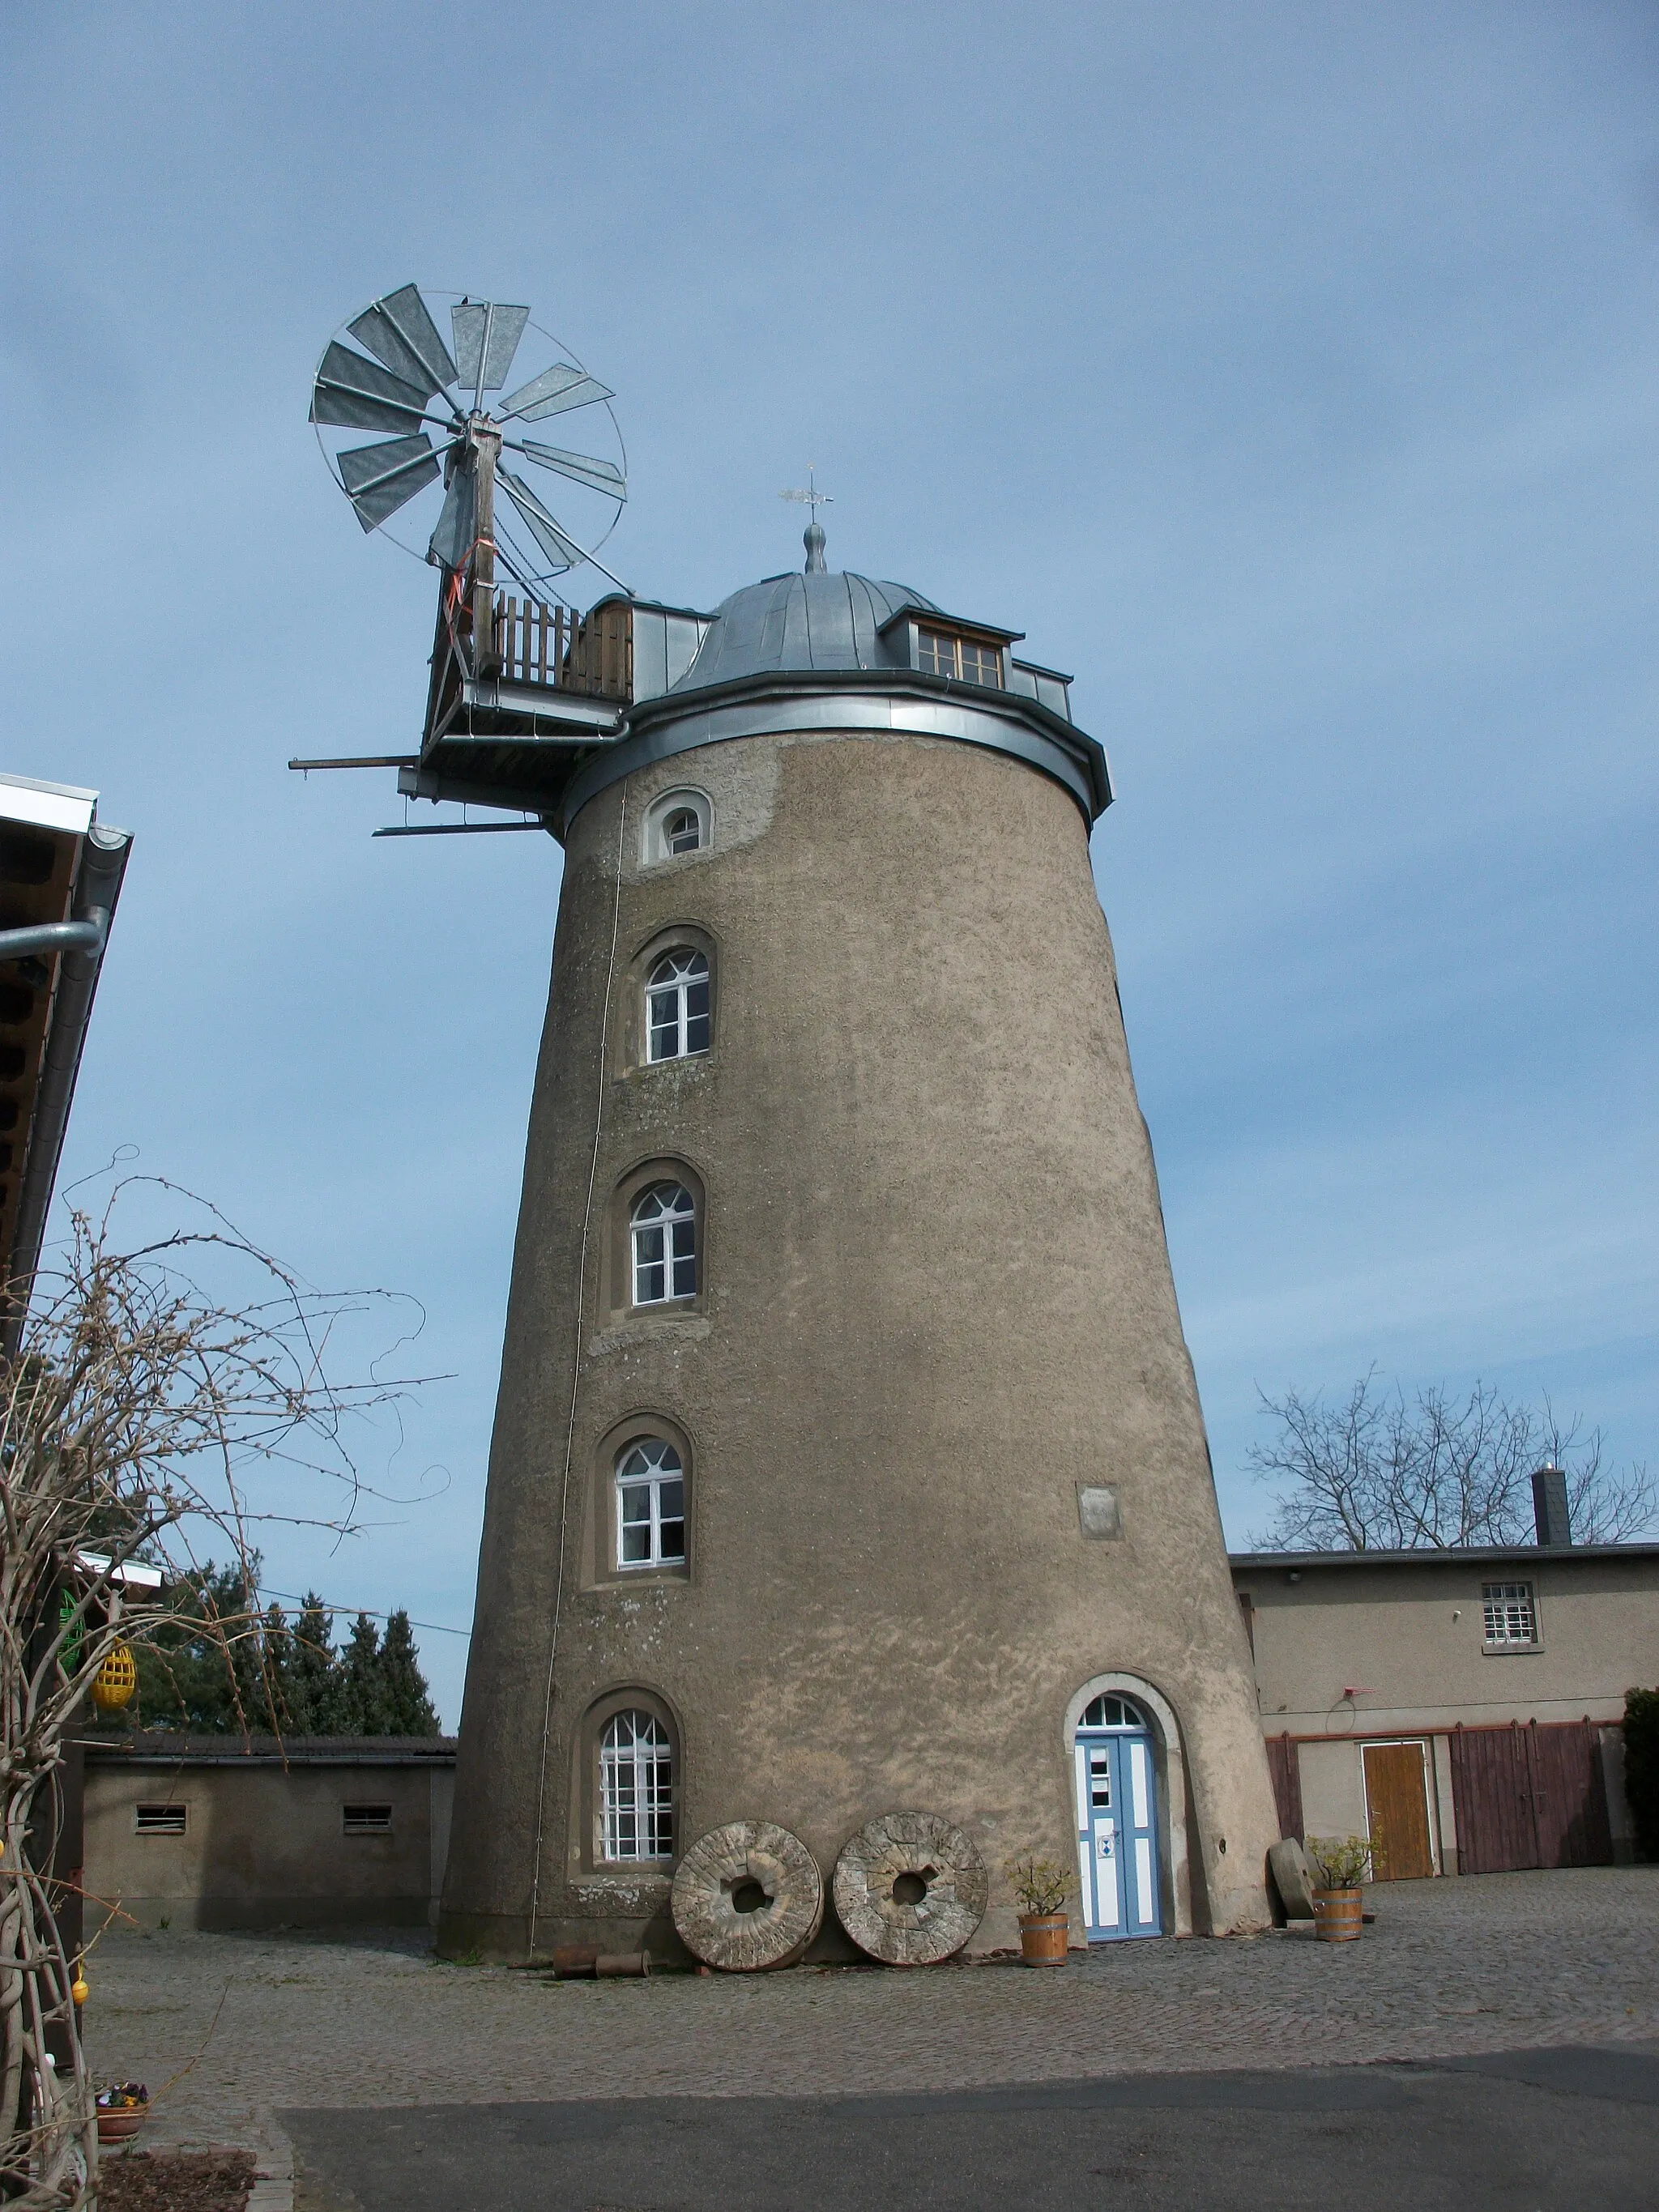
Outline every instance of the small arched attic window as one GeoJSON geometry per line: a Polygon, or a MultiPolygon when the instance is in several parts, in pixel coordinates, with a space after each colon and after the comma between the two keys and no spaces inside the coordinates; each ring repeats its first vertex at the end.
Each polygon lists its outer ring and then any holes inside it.
{"type": "Polygon", "coordinates": [[[682,858],[708,848],[712,842],[712,807],[706,794],[691,787],[664,793],[651,803],[646,816],[644,858],[647,863],[682,858]]]}

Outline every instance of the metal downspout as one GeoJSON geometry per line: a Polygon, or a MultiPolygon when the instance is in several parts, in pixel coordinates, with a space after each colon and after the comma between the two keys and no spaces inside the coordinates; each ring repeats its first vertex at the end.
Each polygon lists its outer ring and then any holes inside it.
{"type": "MultiPolygon", "coordinates": [[[[38,1261],[111,917],[117,903],[131,842],[130,833],[94,824],[86,832],[69,923],[0,933],[0,958],[18,957],[31,950],[62,950],[61,968],[44,1051],[9,1267],[9,1282],[29,1286],[38,1261]],[[46,946],[25,946],[16,940],[46,936],[46,946]]],[[[14,1352],[27,1307],[27,1291],[9,1301],[0,1331],[0,1350],[14,1352]]]]}

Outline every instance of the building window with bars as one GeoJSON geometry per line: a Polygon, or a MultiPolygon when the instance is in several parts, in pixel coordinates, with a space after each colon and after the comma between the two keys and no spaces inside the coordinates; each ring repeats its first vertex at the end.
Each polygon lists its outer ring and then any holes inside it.
{"type": "Polygon", "coordinates": [[[676,1182],[653,1184],[635,1200],[631,1214],[631,1263],[633,1304],[643,1306],[694,1297],[698,1289],[696,1206],[690,1191],[676,1182]]]}
{"type": "Polygon", "coordinates": [[[625,1447],[616,1464],[617,1546],[617,1566],[623,1569],[684,1565],[686,1555],[684,1472],[680,1455],[672,1443],[661,1437],[642,1437],[625,1447]]]}
{"type": "Polygon", "coordinates": [[[346,1802],[342,1806],[342,1832],[349,1836],[384,1835],[392,1832],[392,1808],[390,1802],[346,1802]]]}
{"type": "Polygon", "coordinates": [[[707,1054],[710,1047],[711,1010],[709,961],[703,953],[688,947],[670,951],[653,966],[647,986],[647,1056],[652,1063],[707,1054]]]}
{"type": "Polygon", "coordinates": [[[1485,1644],[1489,1650],[1535,1646],[1538,1641],[1535,1607],[1532,1584],[1523,1582],[1484,1583],[1483,1587],[1483,1613],[1485,1644]]]}
{"type": "Polygon", "coordinates": [[[616,1713],[604,1727],[599,1750],[599,1837],[602,1859],[612,1863],[672,1858],[674,1844],[674,1762],[671,1740],[665,1724],[648,1711],[632,1709],[616,1713]]]}
{"type": "Polygon", "coordinates": [[[918,633],[918,665],[922,671],[995,689],[1002,686],[1001,651],[994,646],[934,630],[921,629],[918,633]]]}
{"type": "Polygon", "coordinates": [[[163,1803],[139,1802],[135,1807],[135,1832],[140,1835],[160,1836],[182,1836],[187,1832],[187,1803],[171,1802],[163,1803]]]}

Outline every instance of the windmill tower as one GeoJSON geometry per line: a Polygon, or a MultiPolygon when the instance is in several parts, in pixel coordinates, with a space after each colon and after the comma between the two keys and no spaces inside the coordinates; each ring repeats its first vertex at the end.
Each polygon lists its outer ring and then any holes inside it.
{"type": "MultiPolygon", "coordinates": [[[[1029,1850],[1075,1867],[1073,1912],[1093,1938],[1262,1925],[1264,1851],[1277,1833],[1251,1677],[1088,847],[1111,793],[1103,748],[1071,721],[1067,678],[1017,656],[1018,632],[953,616],[908,586],[829,570],[814,505],[805,568],[738,590],[710,614],[611,594],[556,636],[560,651],[487,668],[479,641],[503,635],[500,588],[450,567],[444,593],[472,607],[466,635],[441,630],[425,742],[400,777],[405,791],[528,811],[565,846],[554,972],[533,1099],[489,1476],[441,1946],[525,1959],[573,1942],[674,1954],[670,1877],[693,1839],[734,1820],[781,1823],[827,1871],[863,1823],[900,1808],[926,1808],[963,1830],[989,1866],[1029,1850]]],[[[995,1880],[978,1945],[1011,1940],[1012,1904],[995,1880]]]]}

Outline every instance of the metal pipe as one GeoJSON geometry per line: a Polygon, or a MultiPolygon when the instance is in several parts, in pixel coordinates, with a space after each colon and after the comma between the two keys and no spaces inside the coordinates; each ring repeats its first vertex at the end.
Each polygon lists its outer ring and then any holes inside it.
{"type": "Polygon", "coordinates": [[[107,911],[99,909],[99,918],[36,925],[0,931],[0,962],[16,960],[28,955],[76,951],[101,952],[108,921],[107,911]]]}
{"type": "MultiPolygon", "coordinates": [[[[38,1261],[111,916],[117,902],[131,843],[131,833],[94,824],[86,833],[73,896],[71,921],[57,928],[81,927],[94,933],[64,953],[45,1047],[7,1274],[9,1286],[15,1285],[0,1329],[0,1350],[15,1351],[38,1261]]],[[[9,936],[33,936],[34,931],[19,931],[9,936]]]]}

